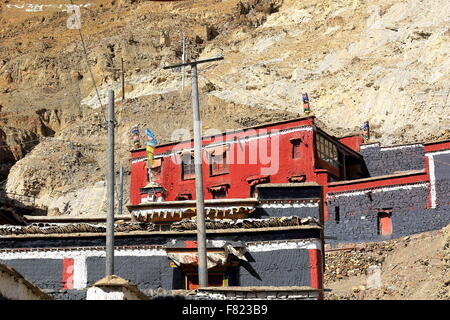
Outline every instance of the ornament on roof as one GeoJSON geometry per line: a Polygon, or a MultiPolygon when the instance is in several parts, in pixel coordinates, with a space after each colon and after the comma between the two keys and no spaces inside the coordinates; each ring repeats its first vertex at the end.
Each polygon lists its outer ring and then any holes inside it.
{"type": "Polygon", "coordinates": [[[304,113],[308,115],[311,111],[310,109],[309,98],[307,93],[305,93],[302,95],[303,103],[304,113]]]}
{"type": "Polygon", "coordinates": [[[134,148],[138,149],[141,148],[140,135],[140,131],[138,127],[139,126],[134,126],[131,131],[132,135],[132,139],[134,148]]]}
{"type": "Polygon", "coordinates": [[[364,142],[367,142],[370,138],[370,130],[369,121],[365,121],[362,126],[361,128],[363,132],[363,136],[364,142]]]}

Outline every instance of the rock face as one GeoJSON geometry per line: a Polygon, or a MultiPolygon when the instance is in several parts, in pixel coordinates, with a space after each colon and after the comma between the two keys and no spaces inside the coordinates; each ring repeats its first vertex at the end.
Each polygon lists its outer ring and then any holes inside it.
{"type": "Polygon", "coordinates": [[[66,28],[69,14],[64,6],[58,7],[47,0],[33,1],[27,7],[0,3],[0,51],[0,135],[7,146],[1,148],[0,177],[8,175],[7,191],[34,194],[40,203],[48,205],[55,214],[98,214],[105,205],[99,182],[105,180],[105,107],[108,89],[115,89],[117,98],[116,115],[118,124],[116,136],[117,164],[129,168],[130,128],[135,125],[152,128],[160,142],[177,140],[191,129],[190,80],[185,79],[185,91],[181,91],[181,73],[162,69],[163,65],[179,62],[181,54],[181,30],[185,31],[189,60],[224,54],[224,61],[199,67],[203,129],[233,129],[302,115],[301,94],[308,91],[313,112],[329,132],[340,135],[358,131],[363,121],[370,120],[373,140],[386,144],[441,140],[449,137],[449,71],[450,33],[448,27],[450,3],[440,0],[379,0],[368,3],[360,0],[327,1],[261,0],[185,1],[155,2],[125,1],[115,4],[105,0],[92,0],[81,5],[81,29],[87,52],[86,58],[77,30],[66,28]],[[120,73],[121,57],[125,60],[126,102],[120,104],[120,73]],[[92,190],[90,203],[97,201],[103,205],[88,205],[89,209],[78,210],[81,196],[89,194],[92,190]],[[93,86],[92,71],[97,89],[93,86]]]}
{"type": "Polygon", "coordinates": [[[324,276],[325,287],[332,289],[327,295],[326,299],[357,299],[366,300],[381,299],[385,300],[394,299],[423,299],[430,300],[435,299],[448,300],[449,294],[448,286],[449,282],[448,274],[449,268],[449,226],[441,230],[375,243],[361,243],[353,245],[347,244],[348,249],[326,251],[326,268],[324,276]]]}

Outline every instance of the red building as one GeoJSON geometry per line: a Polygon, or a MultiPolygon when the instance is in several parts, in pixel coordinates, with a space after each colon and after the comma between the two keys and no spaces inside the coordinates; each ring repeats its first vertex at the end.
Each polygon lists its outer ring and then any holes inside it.
{"type": "MultiPolygon", "coordinates": [[[[364,144],[361,135],[338,138],[328,134],[315,125],[315,117],[306,117],[232,131],[212,136],[203,136],[203,171],[205,199],[239,199],[256,198],[256,185],[263,184],[314,182],[322,186],[324,200],[324,221],[330,237],[337,236],[336,241],[376,240],[388,236],[398,236],[435,229],[449,222],[448,212],[442,208],[448,208],[450,195],[450,173],[448,164],[450,155],[450,141],[424,144],[420,143],[414,144],[382,147],[377,143],[364,144]],[[437,210],[430,214],[427,209],[437,210]],[[342,224],[346,220],[352,223],[342,224]],[[359,230],[366,230],[361,235],[359,230]]],[[[154,182],[165,188],[157,201],[169,202],[195,199],[195,180],[193,160],[193,140],[160,145],[155,148],[155,161],[151,170],[154,182]]],[[[155,200],[148,198],[148,194],[154,190],[147,173],[146,149],[132,150],[130,211],[155,200]]]]}
{"type": "MultiPolygon", "coordinates": [[[[314,124],[314,117],[307,117],[228,132],[220,135],[203,137],[203,170],[205,199],[230,198],[249,198],[254,197],[255,185],[265,183],[281,183],[313,181],[325,186],[329,181],[337,181],[368,176],[364,170],[362,157],[357,151],[362,141],[360,136],[349,137],[338,139],[326,134],[314,124]]],[[[159,145],[155,150],[155,161],[152,169],[153,181],[159,184],[165,189],[164,200],[167,201],[195,199],[195,178],[193,160],[193,140],[159,145]]],[[[147,172],[146,149],[132,150],[131,191],[131,205],[140,204],[147,195],[145,188],[149,181],[147,172]]]]}

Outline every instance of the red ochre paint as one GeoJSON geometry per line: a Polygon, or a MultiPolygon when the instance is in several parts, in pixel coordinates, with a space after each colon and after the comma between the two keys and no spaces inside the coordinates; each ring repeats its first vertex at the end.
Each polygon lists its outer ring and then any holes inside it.
{"type": "Polygon", "coordinates": [[[73,279],[74,273],[74,259],[72,258],[64,258],[63,260],[63,264],[62,285],[62,289],[73,289],[74,283],[74,277],[73,279]]]}

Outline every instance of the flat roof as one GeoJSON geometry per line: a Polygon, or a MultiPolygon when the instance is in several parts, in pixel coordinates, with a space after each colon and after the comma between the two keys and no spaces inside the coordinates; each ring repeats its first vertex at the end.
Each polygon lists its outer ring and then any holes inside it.
{"type": "Polygon", "coordinates": [[[426,173],[426,171],[422,169],[423,170],[412,170],[397,172],[392,174],[372,177],[350,180],[331,182],[327,185],[332,186],[336,186],[350,184],[354,184],[363,182],[367,182],[387,179],[400,177],[407,176],[417,175],[426,173]]]}
{"type": "Polygon", "coordinates": [[[259,188],[276,187],[308,187],[310,186],[321,187],[321,185],[315,182],[311,181],[312,182],[294,183],[268,183],[260,184],[255,187],[259,188]]]}
{"type": "MultiPolygon", "coordinates": [[[[127,208],[133,208],[133,209],[149,207],[172,207],[170,206],[179,207],[196,207],[196,200],[181,200],[179,201],[170,201],[152,202],[142,203],[135,205],[127,205],[127,208]]],[[[235,198],[227,199],[208,199],[204,201],[205,206],[219,205],[224,204],[222,205],[241,204],[256,205],[259,201],[255,198],[241,198],[243,199],[235,198]]]]}
{"type": "MultiPolygon", "coordinates": [[[[206,229],[206,234],[219,234],[242,233],[252,233],[261,232],[280,231],[309,229],[322,229],[321,225],[315,224],[310,225],[287,226],[279,227],[253,228],[243,228],[211,229],[206,229]]],[[[14,238],[16,239],[39,238],[57,238],[90,237],[105,237],[107,232],[88,232],[84,233],[78,232],[73,233],[64,233],[42,234],[13,234],[0,236],[0,239],[14,238]]],[[[141,231],[119,232],[115,232],[114,235],[119,237],[124,236],[150,236],[152,235],[167,236],[185,234],[197,234],[197,230],[184,230],[176,231],[170,230],[172,231],[141,231]]]]}
{"type": "MultiPolygon", "coordinates": [[[[54,223],[73,222],[97,222],[106,221],[107,215],[95,216],[35,216],[25,215],[23,217],[29,222],[34,223],[38,223],[40,222],[45,223],[49,223],[56,222],[54,223]]],[[[131,220],[131,215],[115,215],[113,220],[131,220]]]]}
{"type": "MultiPolygon", "coordinates": [[[[229,131],[223,132],[219,134],[205,136],[201,136],[202,140],[205,139],[219,136],[224,135],[235,133],[242,131],[253,129],[259,129],[265,127],[279,125],[292,122],[311,119],[313,120],[317,117],[313,116],[310,116],[306,117],[296,118],[292,119],[275,122],[265,123],[254,126],[246,127],[233,130],[229,131]]],[[[193,138],[188,140],[184,140],[169,142],[170,143],[159,144],[155,147],[161,147],[187,142],[193,142],[193,138]]],[[[145,151],[147,149],[145,148],[141,148],[137,149],[132,149],[131,152],[145,151]]]]}

